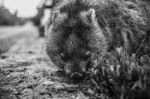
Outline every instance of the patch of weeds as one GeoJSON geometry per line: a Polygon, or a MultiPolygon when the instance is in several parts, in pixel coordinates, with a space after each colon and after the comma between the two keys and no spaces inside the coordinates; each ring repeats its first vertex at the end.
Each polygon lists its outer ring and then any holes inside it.
{"type": "Polygon", "coordinates": [[[143,56],[139,59],[135,57],[135,55],[134,53],[131,57],[127,55],[122,55],[118,58],[114,57],[112,54],[106,54],[102,56],[96,56],[95,54],[91,60],[92,68],[90,68],[88,72],[90,80],[92,87],[92,91],[93,89],[94,93],[101,94],[103,93],[104,94],[107,96],[109,96],[109,99],[150,99],[149,90],[150,92],[150,59],[147,55],[143,56]]]}

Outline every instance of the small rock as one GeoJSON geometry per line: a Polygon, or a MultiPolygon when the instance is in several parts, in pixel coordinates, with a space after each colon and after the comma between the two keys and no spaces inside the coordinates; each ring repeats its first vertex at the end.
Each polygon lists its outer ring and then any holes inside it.
{"type": "Polygon", "coordinates": [[[55,83],[51,81],[44,81],[43,84],[47,86],[50,85],[54,85],[55,83]]]}

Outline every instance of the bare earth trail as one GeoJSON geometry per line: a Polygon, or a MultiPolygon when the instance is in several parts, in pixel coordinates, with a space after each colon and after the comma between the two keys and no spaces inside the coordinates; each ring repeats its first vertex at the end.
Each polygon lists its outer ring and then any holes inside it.
{"type": "Polygon", "coordinates": [[[24,26],[12,27],[1,27],[0,30],[0,49],[7,50],[9,50],[8,51],[2,54],[0,54],[0,99],[90,99],[86,97],[85,97],[81,91],[79,90],[77,85],[66,83],[68,82],[65,77],[61,76],[58,76],[56,72],[57,70],[56,66],[53,65],[47,57],[45,53],[45,47],[44,38],[39,38],[38,35],[37,29],[29,23],[24,26]]]}

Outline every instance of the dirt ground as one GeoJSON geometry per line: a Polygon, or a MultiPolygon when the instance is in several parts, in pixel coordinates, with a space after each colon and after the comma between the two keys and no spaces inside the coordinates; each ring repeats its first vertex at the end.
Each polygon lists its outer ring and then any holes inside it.
{"type": "Polygon", "coordinates": [[[27,24],[23,26],[9,27],[0,27],[0,58],[0,99],[91,99],[83,94],[83,93],[80,89],[78,84],[69,83],[71,82],[65,76],[61,75],[57,72],[57,67],[53,65],[51,61],[48,58],[45,53],[45,47],[44,38],[39,38],[37,28],[36,28],[30,23],[27,24]]]}

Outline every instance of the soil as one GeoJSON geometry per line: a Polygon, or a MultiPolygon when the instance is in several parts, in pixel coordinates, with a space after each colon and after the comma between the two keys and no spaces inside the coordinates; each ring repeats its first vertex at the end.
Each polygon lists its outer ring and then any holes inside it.
{"type": "Polygon", "coordinates": [[[45,42],[44,38],[42,38],[38,37],[38,29],[31,24],[32,23],[27,23],[27,24],[23,26],[7,27],[1,27],[0,30],[0,51],[1,49],[0,58],[0,99],[92,99],[87,96],[84,93],[81,89],[78,84],[71,83],[71,80],[67,79],[67,77],[61,73],[58,72],[58,68],[50,61],[45,52],[45,42]]]}

